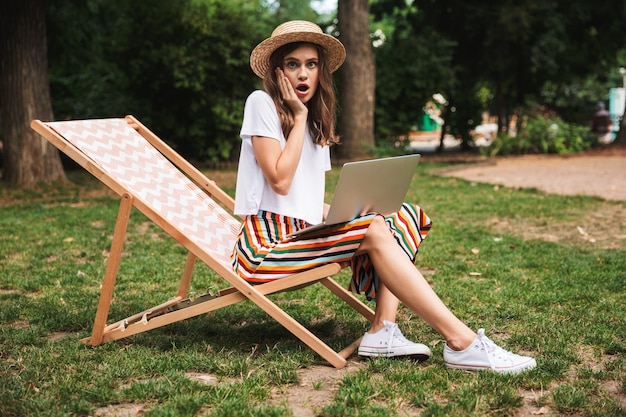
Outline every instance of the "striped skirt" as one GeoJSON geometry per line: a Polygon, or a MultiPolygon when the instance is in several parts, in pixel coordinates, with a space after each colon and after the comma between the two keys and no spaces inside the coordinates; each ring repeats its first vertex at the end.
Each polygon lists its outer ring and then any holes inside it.
{"type": "MultiPolygon", "coordinates": [[[[238,275],[250,282],[259,283],[267,282],[333,262],[350,262],[352,273],[350,290],[359,294],[364,293],[368,300],[375,300],[378,285],[378,276],[367,254],[355,256],[355,254],[376,214],[372,213],[361,216],[353,220],[294,238],[287,237],[292,233],[306,227],[307,223],[301,220],[264,211],[260,211],[257,215],[247,216],[243,224],[231,257],[233,268],[238,275]]],[[[404,203],[398,212],[385,216],[385,220],[395,240],[409,259],[414,263],[420,244],[429,232],[432,222],[419,206],[404,203]]]]}

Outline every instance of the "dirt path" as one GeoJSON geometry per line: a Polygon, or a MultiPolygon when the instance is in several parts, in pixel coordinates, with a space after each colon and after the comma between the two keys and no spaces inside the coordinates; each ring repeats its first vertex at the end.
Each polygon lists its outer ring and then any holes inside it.
{"type": "Polygon", "coordinates": [[[602,149],[582,154],[565,156],[553,155],[529,155],[514,157],[505,157],[480,161],[476,163],[448,169],[442,174],[462,178],[472,181],[498,184],[510,187],[527,188],[536,188],[551,193],[570,195],[589,195],[596,196],[609,200],[617,200],[626,201],[626,147],[602,149]]]}

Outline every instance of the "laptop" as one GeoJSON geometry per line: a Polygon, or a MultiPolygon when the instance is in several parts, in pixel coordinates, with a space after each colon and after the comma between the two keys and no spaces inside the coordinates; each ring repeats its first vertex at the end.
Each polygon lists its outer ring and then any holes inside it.
{"type": "Polygon", "coordinates": [[[361,214],[365,210],[369,212],[375,212],[385,215],[398,211],[403,202],[420,158],[419,154],[408,155],[352,162],[343,165],[328,214],[324,222],[300,230],[290,235],[290,237],[297,237],[332,225],[349,221],[361,214]]]}

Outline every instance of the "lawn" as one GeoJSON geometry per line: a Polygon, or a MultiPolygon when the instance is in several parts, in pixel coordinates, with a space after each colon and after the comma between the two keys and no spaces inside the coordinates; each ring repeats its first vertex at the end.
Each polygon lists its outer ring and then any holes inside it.
{"type": "MultiPolygon", "coordinates": [[[[433,358],[422,364],[399,359],[362,361],[353,356],[345,370],[335,370],[250,302],[93,348],[79,341],[90,334],[119,201],[86,173],[71,172],[71,184],[27,190],[0,188],[0,416],[14,416],[395,416],[571,415],[582,416],[624,416],[626,410],[626,217],[610,215],[626,211],[625,203],[605,201],[597,198],[549,195],[536,190],[510,189],[433,175],[442,165],[424,163],[419,168],[406,199],[421,205],[434,221],[433,230],[421,248],[417,264],[441,298],[474,329],[484,327],[492,339],[509,349],[536,356],[539,367],[523,375],[474,374],[445,369],[442,359],[443,339],[411,312],[402,308],[398,319],[405,336],[432,346],[433,358]],[[592,240],[589,233],[604,233],[592,240]]],[[[117,320],[160,302],[175,293],[187,253],[137,211],[133,211],[110,317],[117,320]]],[[[271,297],[334,348],[342,347],[368,329],[365,320],[315,286],[298,291],[279,294],[271,297]]],[[[198,267],[189,294],[196,296],[225,286],[208,268],[198,267]]],[[[228,193],[234,193],[234,171],[208,172],[228,193]]],[[[332,191],[338,170],[327,177],[332,191]]],[[[349,277],[344,270],[337,279],[346,285],[349,277]]]]}

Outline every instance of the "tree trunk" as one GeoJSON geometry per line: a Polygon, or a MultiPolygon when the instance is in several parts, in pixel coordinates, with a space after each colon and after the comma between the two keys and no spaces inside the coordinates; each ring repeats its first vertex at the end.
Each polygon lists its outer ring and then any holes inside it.
{"type": "Polygon", "coordinates": [[[337,147],[337,151],[340,157],[347,159],[357,159],[367,156],[375,143],[374,134],[375,64],[370,40],[369,23],[369,0],[338,0],[338,19],[339,37],[346,49],[347,56],[341,71],[341,93],[339,126],[343,144],[337,147]]]}
{"type": "Polygon", "coordinates": [[[21,0],[19,1],[2,1],[0,9],[0,119],[2,123],[4,142],[4,179],[11,183],[22,186],[29,186],[41,182],[65,180],[65,175],[57,149],[30,128],[31,119],[53,120],[53,115],[49,87],[47,58],[45,0],[21,0]]]}

